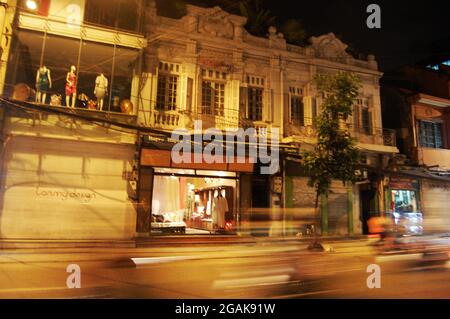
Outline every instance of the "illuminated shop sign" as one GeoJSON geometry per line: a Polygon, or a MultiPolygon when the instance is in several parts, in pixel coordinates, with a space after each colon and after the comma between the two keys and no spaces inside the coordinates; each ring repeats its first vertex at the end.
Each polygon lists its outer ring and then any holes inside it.
{"type": "Polygon", "coordinates": [[[391,178],[389,183],[389,187],[393,189],[406,189],[415,190],[419,188],[419,184],[418,180],[406,178],[391,178]]]}

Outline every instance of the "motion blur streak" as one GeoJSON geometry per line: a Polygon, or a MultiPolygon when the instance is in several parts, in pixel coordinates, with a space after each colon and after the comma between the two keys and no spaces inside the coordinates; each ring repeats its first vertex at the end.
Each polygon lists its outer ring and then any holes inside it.
{"type": "Polygon", "coordinates": [[[450,250],[448,235],[422,237],[402,237],[391,242],[381,243],[376,239],[330,240],[322,239],[322,244],[333,249],[321,252],[312,252],[307,249],[310,239],[289,239],[274,241],[263,239],[254,242],[218,244],[182,245],[183,238],[177,245],[147,248],[81,249],[58,249],[34,251],[4,251],[0,256],[0,298],[7,298],[197,298],[450,298],[449,254],[450,250]],[[81,289],[68,289],[63,287],[67,277],[65,267],[73,262],[81,266],[81,289]],[[369,289],[365,283],[369,274],[366,270],[369,264],[378,264],[381,269],[381,289],[369,289]]]}

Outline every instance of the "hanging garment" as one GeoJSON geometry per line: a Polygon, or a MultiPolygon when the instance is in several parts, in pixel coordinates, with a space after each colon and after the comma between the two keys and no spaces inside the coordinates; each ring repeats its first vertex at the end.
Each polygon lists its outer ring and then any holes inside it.
{"type": "Polygon", "coordinates": [[[94,92],[95,96],[99,99],[103,99],[105,96],[107,91],[108,85],[108,80],[105,76],[101,75],[100,75],[96,77],[95,88],[94,92]]]}
{"type": "Polygon", "coordinates": [[[214,200],[214,212],[213,216],[214,222],[217,226],[219,228],[225,228],[225,218],[226,212],[228,212],[229,211],[228,202],[226,198],[222,197],[216,197],[214,200]]]}
{"type": "Polygon", "coordinates": [[[72,73],[68,73],[68,81],[66,84],[66,89],[65,87],[66,95],[66,96],[70,96],[76,93],[77,78],[76,74],[72,73]]]}
{"type": "Polygon", "coordinates": [[[49,70],[46,68],[40,68],[39,71],[38,79],[37,84],[37,90],[44,93],[48,92],[50,84],[49,70]]]}

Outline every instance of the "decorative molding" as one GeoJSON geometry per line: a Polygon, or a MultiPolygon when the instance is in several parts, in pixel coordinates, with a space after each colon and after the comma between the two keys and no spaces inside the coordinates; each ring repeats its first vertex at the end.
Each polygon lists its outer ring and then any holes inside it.
{"type": "Polygon", "coordinates": [[[328,34],[317,37],[312,37],[311,40],[312,47],[315,51],[317,57],[332,60],[338,60],[350,58],[350,55],[345,51],[349,46],[345,44],[332,33],[328,33],[328,34]]]}
{"type": "Polygon", "coordinates": [[[202,8],[190,5],[187,5],[187,16],[188,20],[193,20],[194,18],[198,18],[198,33],[210,36],[231,39],[242,38],[243,28],[246,22],[246,18],[230,14],[223,10],[217,6],[213,8],[202,8]]]}

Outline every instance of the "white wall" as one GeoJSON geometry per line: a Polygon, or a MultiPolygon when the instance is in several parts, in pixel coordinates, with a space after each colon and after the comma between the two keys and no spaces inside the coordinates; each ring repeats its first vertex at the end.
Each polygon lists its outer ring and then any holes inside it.
{"type": "Polygon", "coordinates": [[[2,189],[0,195],[0,238],[24,239],[132,239],[135,234],[136,214],[127,192],[127,183],[122,174],[129,169],[134,151],[133,146],[63,140],[33,137],[12,137],[6,145],[2,175],[2,189]]]}

